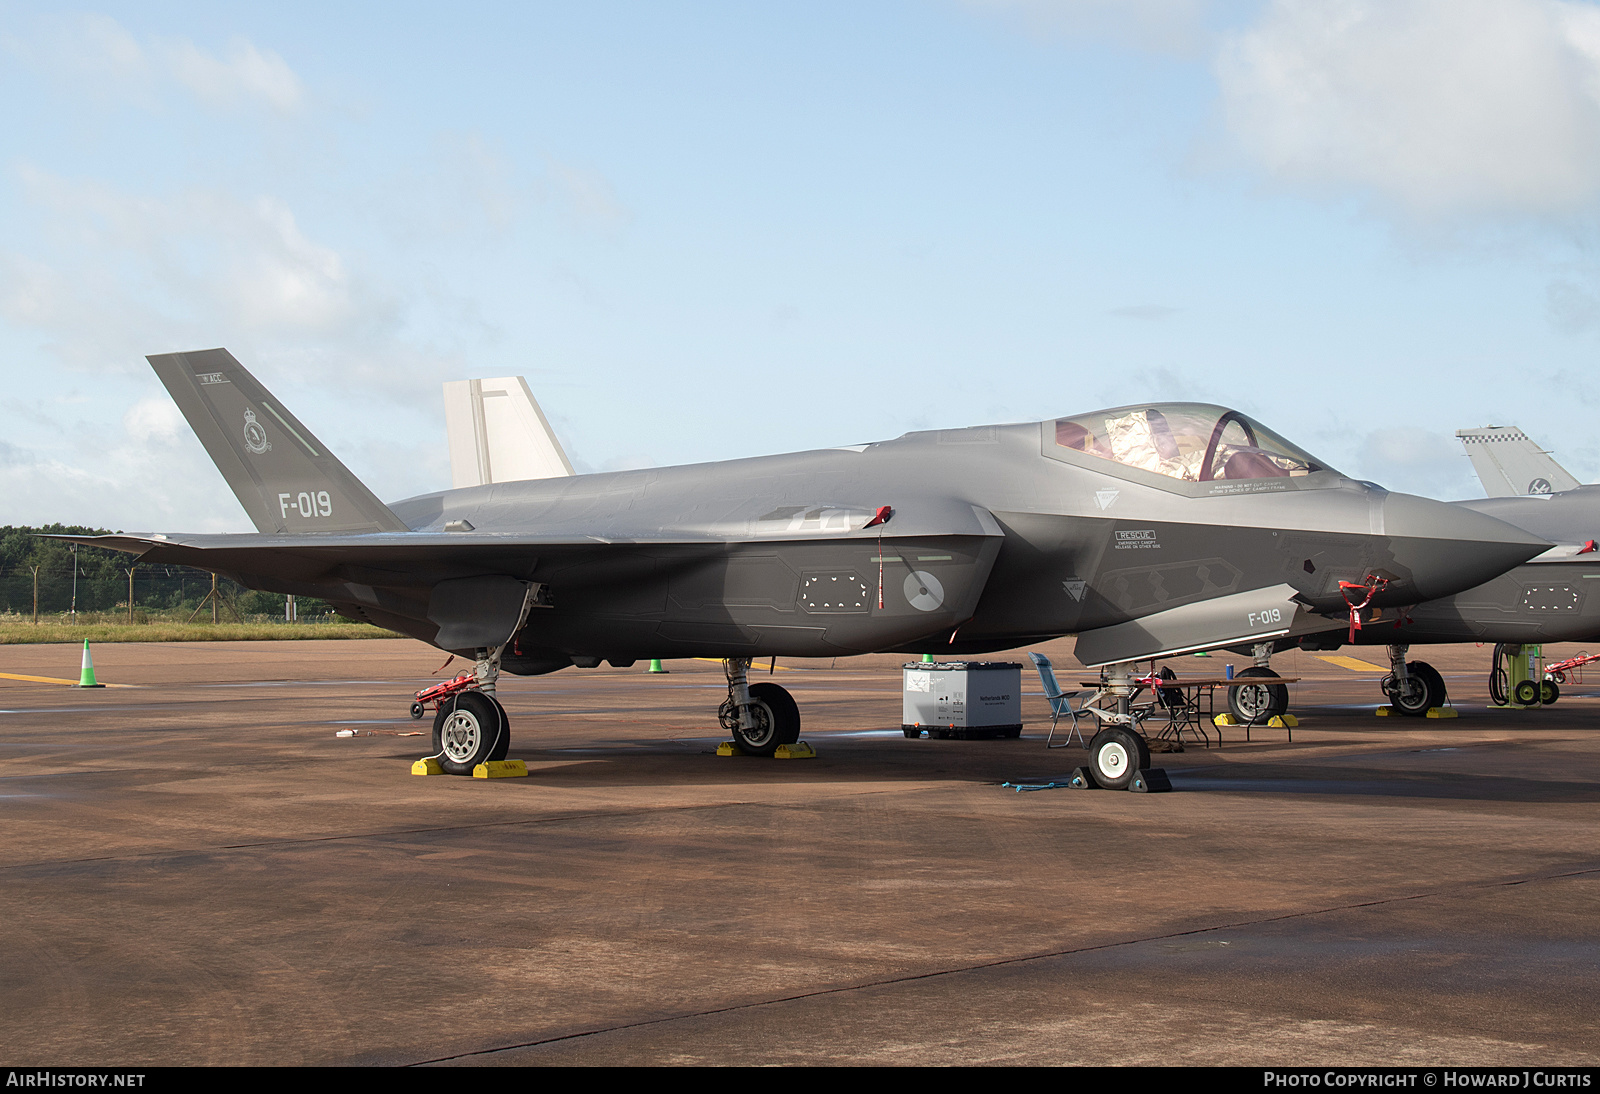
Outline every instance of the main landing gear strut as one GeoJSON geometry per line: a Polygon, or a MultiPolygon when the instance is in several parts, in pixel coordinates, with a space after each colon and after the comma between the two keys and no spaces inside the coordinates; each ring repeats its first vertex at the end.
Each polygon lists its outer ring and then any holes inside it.
{"type": "Polygon", "coordinates": [[[510,743],[509,718],[495,695],[503,654],[527,620],[530,610],[541,603],[546,588],[538,582],[527,582],[518,620],[504,641],[497,645],[476,648],[474,669],[447,682],[417,693],[410,711],[412,718],[422,718],[430,701],[437,706],[432,735],[433,757],[445,773],[470,776],[478,765],[506,759],[510,743]]]}
{"type": "Polygon", "coordinates": [[[504,646],[477,649],[474,671],[417,693],[410,711],[413,718],[421,718],[431,702],[437,707],[432,734],[433,757],[446,774],[471,775],[475,767],[492,760],[505,760],[509,749],[509,717],[494,695],[504,646]]]}
{"type": "MultiPolygon", "coordinates": [[[[1230,712],[1238,724],[1257,725],[1266,723],[1273,717],[1286,714],[1288,706],[1288,689],[1282,684],[1254,683],[1227,689],[1227,700],[1230,712]]],[[[1235,679],[1272,679],[1280,676],[1270,668],[1270,659],[1273,648],[1272,643],[1257,643],[1252,650],[1255,664],[1242,670],[1235,675],[1235,679]]]]}
{"type": "Polygon", "coordinates": [[[1447,690],[1441,675],[1428,663],[1419,661],[1407,662],[1405,658],[1410,646],[1403,644],[1394,644],[1387,647],[1391,666],[1391,672],[1383,678],[1380,686],[1396,712],[1410,716],[1425,717],[1430,709],[1443,706],[1447,699],[1447,690]]]}
{"type": "Polygon", "coordinates": [[[752,658],[734,657],[723,661],[728,684],[728,696],[718,710],[720,726],[732,734],[735,743],[743,753],[771,757],[780,745],[796,743],[799,739],[800,717],[797,705],[787,690],[777,684],[766,682],[751,685],[747,680],[752,658]]]}
{"type": "MultiPolygon", "coordinates": [[[[437,705],[432,738],[434,757],[447,774],[470,775],[478,764],[506,758],[510,742],[509,717],[494,695],[503,646],[478,650],[474,671],[417,693],[410,713],[420,719],[430,703],[437,705]]],[[[801,721],[797,705],[787,689],[771,682],[749,683],[750,657],[724,659],[729,693],[717,712],[721,726],[731,734],[740,751],[750,755],[773,756],[781,745],[798,743],[801,721]]]]}

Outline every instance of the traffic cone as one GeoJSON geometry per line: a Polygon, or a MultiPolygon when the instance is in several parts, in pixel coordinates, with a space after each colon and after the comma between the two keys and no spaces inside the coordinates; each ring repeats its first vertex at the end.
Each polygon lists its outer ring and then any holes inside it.
{"type": "Polygon", "coordinates": [[[649,667],[647,671],[653,674],[665,674],[669,672],[662,665],[661,659],[651,659],[649,667]]]}
{"type": "Polygon", "coordinates": [[[83,647],[80,680],[77,686],[81,688],[99,688],[105,686],[96,682],[95,674],[88,640],[85,640],[83,647]]]}

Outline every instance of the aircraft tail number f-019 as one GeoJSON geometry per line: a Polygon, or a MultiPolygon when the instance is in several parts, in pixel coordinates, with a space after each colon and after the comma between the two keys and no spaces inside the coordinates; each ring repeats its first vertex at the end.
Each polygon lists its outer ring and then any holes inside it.
{"type": "Polygon", "coordinates": [[[726,662],[730,692],[719,716],[746,751],[769,753],[800,731],[794,700],[773,684],[749,685],[745,670],[757,656],[819,657],[881,651],[977,654],[1076,633],[1082,661],[1101,666],[1325,630],[1348,615],[1347,587],[1364,583],[1374,607],[1411,605],[1475,586],[1543,551],[1549,544],[1487,515],[1351,480],[1241,413],[1199,403],[1131,406],[1053,421],[911,433],[885,442],[707,464],[485,484],[383,504],[224,349],[154,356],[150,361],[259,530],[247,535],[121,535],[80,540],[223,574],[253,588],[327,599],[344,615],[390,628],[475,660],[479,687],[435,719],[435,738],[447,770],[462,771],[505,747],[506,723],[492,692],[499,671],[529,674],[648,658],[711,657],[726,662]]]}

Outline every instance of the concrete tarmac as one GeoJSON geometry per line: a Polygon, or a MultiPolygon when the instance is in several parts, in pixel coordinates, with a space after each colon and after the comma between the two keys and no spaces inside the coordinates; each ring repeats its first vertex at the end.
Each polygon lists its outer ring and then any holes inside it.
{"type": "MultiPolygon", "coordinates": [[[[1276,658],[1303,724],[1156,758],[1176,787],[1172,794],[1003,790],[1001,782],[1065,776],[1084,754],[1042,747],[1049,716],[1035,674],[1026,674],[1022,740],[912,741],[900,736],[899,656],[779,663],[772,678],[794,691],[817,760],[716,758],[720,665],[674,660],[669,676],[607,668],[501,681],[526,779],[416,778],[408,765],[431,748],[405,711],[413,691],[460,668],[420,642],[388,641],[102,645],[93,654],[104,691],[0,677],[0,923],[0,1017],[6,1065],[267,1064],[955,1063],[1556,1066],[1600,1063],[1600,688],[1571,685],[1553,708],[1523,712],[1487,710],[1486,647],[1413,649],[1443,671],[1462,717],[1448,721],[1373,717],[1380,674],[1294,652],[1276,658]]],[[[61,645],[0,647],[0,674],[76,679],[79,650],[61,645]]],[[[1229,657],[1175,660],[1183,675],[1218,675],[1229,657]]],[[[1041,646],[1071,681],[1070,640],[1041,646]]],[[[1339,651],[1382,668],[1382,649],[1339,651]]]]}

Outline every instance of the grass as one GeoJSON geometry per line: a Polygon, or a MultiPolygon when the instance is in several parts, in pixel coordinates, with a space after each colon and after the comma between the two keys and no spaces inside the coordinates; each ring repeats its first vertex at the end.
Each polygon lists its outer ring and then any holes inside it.
{"type": "Polygon", "coordinates": [[[0,645],[46,643],[169,642],[211,641],[260,641],[395,638],[404,636],[371,625],[344,621],[287,623],[268,616],[245,616],[242,622],[211,623],[207,616],[190,624],[181,614],[145,612],[135,609],[133,624],[127,621],[127,612],[79,613],[75,621],[64,615],[41,616],[36,626],[28,615],[0,614],[0,645]]]}

